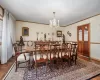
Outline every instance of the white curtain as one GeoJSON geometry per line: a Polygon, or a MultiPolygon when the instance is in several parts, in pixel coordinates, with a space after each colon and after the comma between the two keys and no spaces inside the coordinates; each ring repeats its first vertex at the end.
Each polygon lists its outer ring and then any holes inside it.
{"type": "Polygon", "coordinates": [[[2,46],[1,59],[1,64],[3,64],[7,62],[7,32],[8,20],[8,13],[5,9],[4,14],[3,21],[3,25],[2,36],[2,46]]]}
{"type": "Polygon", "coordinates": [[[9,13],[8,18],[8,27],[7,32],[8,32],[7,36],[8,34],[7,39],[8,37],[7,42],[8,46],[7,47],[8,51],[6,52],[8,53],[7,56],[9,60],[13,54],[14,55],[15,55],[13,47],[13,43],[15,43],[15,18],[10,14],[12,13],[9,13]]]}
{"type": "Polygon", "coordinates": [[[7,60],[8,60],[13,56],[11,55],[15,55],[13,47],[13,43],[15,43],[15,23],[16,21],[14,17],[9,13],[5,10],[4,12],[3,25],[2,39],[2,47],[1,60],[2,65],[3,64],[7,62],[7,60]]]}
{"type": "Polygon", "coordinates": [[[14,49],[12,45],[12,44],[16,42],[15,37],[15,27],[16,21],[14,17],[13,17],[11,13],[9,13],[9,22],[8,23],[9,27],[8,32],[9,36],[8,40],[9,38],[8,46],[9,50],[8,48],[9,52],[7,53],[12,53],[8,55],[8,59],[9,58],[13,55],[14,57],[15,54],[14,49]],[[9,48],[9,46],[10,46],[10,47],[9,48]]]}

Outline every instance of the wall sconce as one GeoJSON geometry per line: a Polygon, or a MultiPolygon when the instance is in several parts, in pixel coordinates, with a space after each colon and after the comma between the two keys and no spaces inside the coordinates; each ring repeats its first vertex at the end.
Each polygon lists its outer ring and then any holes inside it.
{"type": "Polygon", "coordinates": [[[68,34],[71,38],[72,34],[68,31],[67,30],[67,36],[68,34]]]}

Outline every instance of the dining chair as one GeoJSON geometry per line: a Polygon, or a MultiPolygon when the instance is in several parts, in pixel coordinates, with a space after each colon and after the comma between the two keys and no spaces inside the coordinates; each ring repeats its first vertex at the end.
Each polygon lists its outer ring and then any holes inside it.
{"type": "Polygon", "coordinates": [[[16,67],[15,71],[17,71],[18,68],[28,68],[29,60],[29,54],[22,50],[20,49],[22,49],[21,46],[19,46],[16,42],[14,45],[15,54],[16,62],[16,67]],[[18,66],[21,64],[24,63],[27,65],[25,66],[18,66]]]}
{"type": "Polygon", "coordinates": [[[76,64],[77,56],[77,44],[72,44],[71,57],[72,60],[70,60],[76,64]]]}
{"type": "MultiPolygon", "coordinates": [[[[60,56],[59,58],[60,47],[60,43],[59,45],[57,41],[55,44],[53,43],[50,44],[50,52],[49,56],[50,64],[51,65],[56,68],[58,69],[59,64],[59,60],[60,56]]],[[[52,68],[51,70],[53,71],[52,68]]]]}
{"type": "Polygon", "coordinates": [[[66,66],[63,65],[67,62],[69,67],[70,65],[70,48],[68,43],[64,43],[63,45],[62,43],[61,55],[60,54],[62,61],[62,68],[66,66]]]}
{"type": "MultiPolygon", "coordinates": [[[[48,60],[48,52],[49,44],[43,42],[41,43],[35,42],[35,48],[34,57],[35,63],[36,75],[37,78],[38,74],[37,76],[38,72],[38,67],[42,65],[43,67],[45,63],[46,67],[46,69],[45,67],[47,73],[48,60]]],[[[42,73],[41,72],[41,74],[42,74],[42,73]]]]}

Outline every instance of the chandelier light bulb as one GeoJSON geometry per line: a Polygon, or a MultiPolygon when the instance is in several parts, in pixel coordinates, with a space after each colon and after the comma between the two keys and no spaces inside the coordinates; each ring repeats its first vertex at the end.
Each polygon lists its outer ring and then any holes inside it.
{"type": "Polygon", "coordinates": [[[59,27],[59,20],[56,20],[55,16],[55,12],[53,12],[54,18],[53,19],[48,22],[50,22],[50,26],[51,28],[55,28],[59,27]]]}

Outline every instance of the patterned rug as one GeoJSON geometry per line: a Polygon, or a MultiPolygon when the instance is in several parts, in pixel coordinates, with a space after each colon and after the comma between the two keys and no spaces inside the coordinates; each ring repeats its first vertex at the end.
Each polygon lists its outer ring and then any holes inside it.
{"type": "Polygon", "coordinates": [[[48,66],[47,71],[46,73],[46,66],[39,67],[37,70],[38,70],[37,76],[38,75],[36,79],[36,73],[35,69],[30,70],[30,72],[27,68],[25,71],[23,79],[26,80],[82,80],[87,79],[99,73],[100,71],[100,66],[97,65],[90,62],[87,62],[82,60],[78,60],[77,63],[77,65],[73,65],[69,67],[67,63],[66,62],[63,66],[65,67],[63,69],[61,65],[58,66],[58,69],[54,67],[52,67],[52,71],[53,70],[52,72],[48,66]]]}
{"type": "Polygon", "coordinates": [[[38,68],[38,76],[36,79],[36,73],[35,69],[33,69],[29,70],[25,68],[26,69],[21,68],[20,67],[16,73],[15,70],[15,64],[14,66],[12,70],[11,70],[9,74],[6,78],[5,80],[85,80],[91,78],[91,77],[96,75],[100,73],[100,65],[98,65],[92,62],[88,62],[83,60],[78,59],[80,60],[77,60],[77,64],[75,66],[73,63],[73,65],[69,67],[67,63],[66,62],[63,66],[65,67],[63,69],[61,65],[58,66],[59,69],[58,69],[54,67],[52,67],[52,71],[53,70],[52,72],[48,66],[47,71],[46,73],[46,69],[45,66],[39,67],[38,68]]]}

